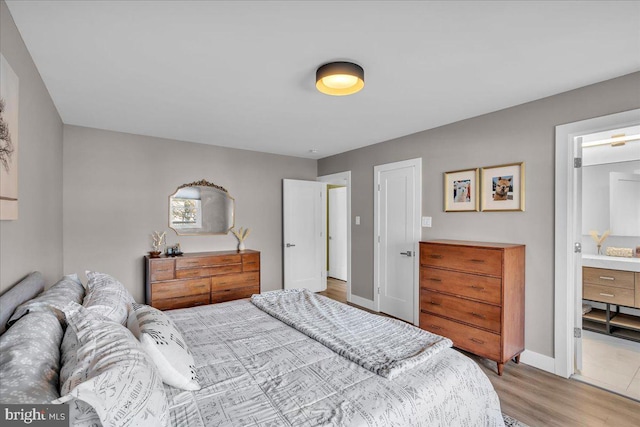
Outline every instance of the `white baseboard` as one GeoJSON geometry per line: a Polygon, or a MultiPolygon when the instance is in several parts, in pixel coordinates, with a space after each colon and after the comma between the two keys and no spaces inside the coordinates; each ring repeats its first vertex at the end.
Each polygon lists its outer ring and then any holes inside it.
{"type": "Polygon", "coordinates": [[[350,294],[350,298],[348,301],[353,304],[360,306],[372,311],[376,311],[374,307],[374,301],[363,298],[352,294],[351,296],[350,294]]]}
{"type": "Polygon", "coordinates": [[[521,355],[520,360],[523,363],[545,371],[550,373],[555,374],[555,359],[551,357],[540,354],[529,350],[525,350],[521,355]]]}

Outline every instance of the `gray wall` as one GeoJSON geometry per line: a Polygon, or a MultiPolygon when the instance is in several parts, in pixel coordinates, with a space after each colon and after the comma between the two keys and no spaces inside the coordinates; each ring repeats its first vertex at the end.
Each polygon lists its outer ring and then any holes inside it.
{"type": "Polygon", "coordinates": [[[354,250],[352,254],[352,294],[369,299],[373,299],[373,166],[381,164],[421,157],[423,161],[423,215],[433,216],[433,228],[423,228],[422,239],[441,238],[520,243],[526,244],[526,348],[553,358],[554,268],[554,169],[555,126],[567,123],[628,110],[640,107],[640,72],[514,107],[319,160],[318,173],[322,175],[352,170],[352,216],[361,215],[361,225],[352,224],[352,241],[354,250]],[[486,212],[444,213],[443,208],[443,172],[510,163],[526,161],[526,212],[486,212]]]}
{"type": "Polygon", "coordinates": [[[232,234],[219,236],[178,236],[168,226],[168,197],[182,184],[203,179],[225,187],[236,200],[236,226],[250,227],[252,231],[246,242],[247,248],[262,251],[262,291],[282,288],[282,178],[316,180],[316,161],[262,153],[65,125],[64,134],[64,271],[83,273],[87,268],[108,273],[122,281],[138,301],[144,300],[143,265],[142,257],[151,249],[151,231],[167,231],[168,244],[180,243],[184,252],[236,249],[236,239],[232,234]]]}
{"type": "Polygon", "coordinates": [[[19,159],[18,183],[19,187],[19,219],[14,221],[0,221],[0,293],[9,288],[33,270],[41,270],[49,286],[62,276],[62,166],[63,124],[45,86],[19,33],[4,1],[0,1],[0,50],[19,78],[19,159]]]}

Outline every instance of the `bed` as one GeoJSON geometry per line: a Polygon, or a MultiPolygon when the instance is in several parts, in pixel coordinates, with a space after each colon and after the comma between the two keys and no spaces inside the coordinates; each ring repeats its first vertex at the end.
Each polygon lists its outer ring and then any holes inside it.
{"type": "MultiPolygon", "coordinates": [[[[249,300],[239,300],[230,302],[164,312],[181,334],[193,358],[200,389],[191,391],[163,384],[166,400],[167,426],[315,426],[319,425],[354,426],[504,426],[498,398],[488,378],[472,360],[450,348],[445,348],[414,366],[408,366],[390,379],[376,373],[337,353],[309,335],[308,331],[300,331],[262,310],[249,300]]],[[[72,410],[72,416],[78,420],[77,425],[91,425],[96,423],[95,413],[89,408],[92,418],[72,410]]],[[[376,316],[358,310],[357,316],[376,316]]],[[[59,308],[51,308],[60,317],[59,308]]],[[[85,306],[89,296],[82,296],[85,306]]],[[[7,394],[0,394],[5,404],[7,394]]]]}

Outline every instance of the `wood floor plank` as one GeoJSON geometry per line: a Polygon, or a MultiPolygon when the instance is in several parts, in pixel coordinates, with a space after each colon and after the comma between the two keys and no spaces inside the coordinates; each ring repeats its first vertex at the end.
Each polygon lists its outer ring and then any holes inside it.
{"type": "MultiPolygon", "coordinates": [[[[640,402],[598,388],[572,379],[565,379],[522,363],[517,365],[512,362],[506,364],[503,376],[496,375],[494,362],[463,352],[479,364],[490,380],[500,398],[502,411],[532,427],[542,426],[547,427],[602,427],[606,426],[629,427],[640,427],[640,402]]],[[[328,279],[327,291],[320,293],[330,298],[346,303],[346,283],[335,279],[328,279]]]]}

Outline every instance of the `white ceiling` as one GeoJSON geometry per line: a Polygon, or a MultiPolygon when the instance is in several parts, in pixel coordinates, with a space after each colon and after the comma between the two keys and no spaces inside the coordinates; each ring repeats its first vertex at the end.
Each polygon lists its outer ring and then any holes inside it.
{"type": "Polygon", "coordinates": [[[535,2],[317,1],[7,1],[9,9],[56,105],[64,123],[309,158],[320,158],[512,106],[640,70],[640,1],[535,2]],[[315,91],[315,68],[332,60],[350,60],[364,66],[366,86],[362,92],[348,97],[331,97],[315,91]]]}

